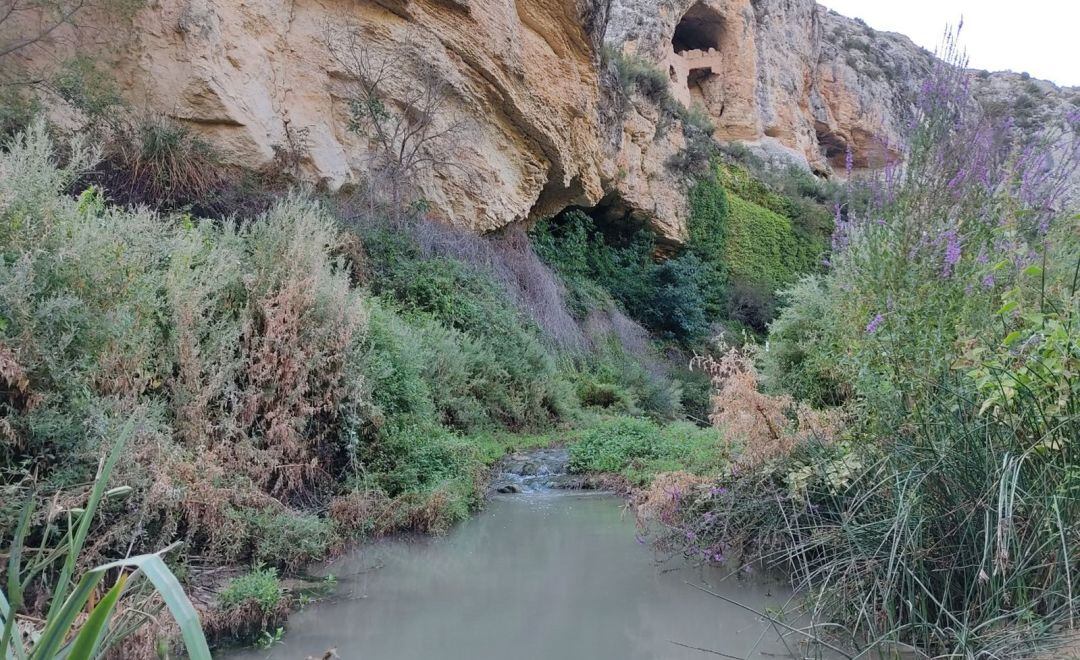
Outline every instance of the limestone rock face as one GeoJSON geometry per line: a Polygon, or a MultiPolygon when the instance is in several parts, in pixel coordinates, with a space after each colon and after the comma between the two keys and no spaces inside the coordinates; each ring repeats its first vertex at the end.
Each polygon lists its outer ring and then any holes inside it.
{"type": "Polygon", "coordinates": [[[843,169],[846,151],[850,148],[858,166],[873,166],[892,156],[898,122],[911,91],[908,82],[918,80],[931,61],[930,55],[901,36],[865,32],[859,23],[830,12],[808,0],[615,0],[606,38],[611,46],[646,57],[666,68],[678,97],[688,104],[700,104],[717,125],[717,139],[745,142],[770,160],[784,160],[825,173],[838,164],[843,169]],[[895,76],[882,75],[880,67],[888,65],[895,76]]]}
{"type": "MultiPolygon", "coordinates": [[[[435,81],[446,94],[434,113],[433,131],[448,131],[449,138],[425,144],[422,154],[432,166],[419,170],[417,186],[436,214],[453,224],[483,232],[552,214],[570,206],[591,207],[613,219],[649,225],[671,244],[686,237],[686,174],[671,165],[686,145],[680,124],[644,98],[625,99],[601,46],[649,61],[668,77],[672,95],[686,105],[700,107],[716,126],[715,139],[741,142],[772,163],[804,167],[827,176],[844,170],[849,151],[855,168],[874,168],[896,158],[900,127],[934,58],[903,36],[879,32],[804,0],[158,0],[142,8],[114,69],[131,107],[167,114],[193,127],[233,163],[252,168],[274,168],[286,153],[301,177],[334,190],[378,183],[377,142],[350,120],[356,80],[331,47],[343,28],[358,36],[372,62],[390,62],[384,86],[386,106],[401,113],[423,81],[435,81]]],[[[989,107],[1013,114],[1034,128],[1074,110],[1080,94],[1014,74],[973,74],[973,92],[989,107]]]]}
{"type": "Polygon", "coordinates": [[[253,1],[161,0],[139,14],[126,72],[129,96],[191,124],[236,162],[250,167],[271,166],[278,151],[298,150],[304,175],[332,189],[361,183],[373,163],[371,137],[349,129],[349,74],[331,54],[330,44],[344,26],[357,30],[369,60],[392,66],[386,81],[389,106],[405,100],[425,76],[438,80],[446,99],[437,107],[436,127],[458,126],[446,140],[432,140],[427,147],[437,164],[418,182],[424,196],[451,222],[484,232],[571,204],[589,205],[603,197],[601,131],[599,125],[598,47],[605,22],[604,7],[597,0],[364,0],[259,0],[253,1]]]}
{"type": "MultiPolygon", "coordinates": [[[[770,162],[803,166],[822,174],[844,172],[849,150],[855,168],[877,168],[899,157],[900,129],[912,110],[921,83],[934,63],[934,56],[903,35],[875,31],[859,20],[847,18],[816,4],[813,0],[613,0],[606,40],[610,47],[646,58],[669,74],[674,95],[686,104],[701,106],[717,126],[716,139],[742,142],[770,162]]],[[[1014,114],[1021,131],[1060,121],[1080,103],[1078,92],[1011,73],[973,72],[972,94],[987,107],[1014,114]]]]}

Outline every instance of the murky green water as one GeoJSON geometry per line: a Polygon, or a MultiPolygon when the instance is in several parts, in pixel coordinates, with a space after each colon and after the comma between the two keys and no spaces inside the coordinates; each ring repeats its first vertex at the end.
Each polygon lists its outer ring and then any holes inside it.
{"type": "Polygon", "coordinates": [[[319,657],[332,646],[341,658],[369,660],[606,660],[709,658],[721,657],[678,646],[674,642],[709,649],[740,658],[789,657],[769,623],[687,585],[686,580],[701,584],[758,610],[786,607],[791,592],[775,580],[723,578],[725,570],[696,568],[674,562],[657,563],[653,551],[635,540],[635,526],[617,498],[601,495],[531,494],[495,498],[481,513],[443,538],[395,539],[363,547],[325,568],[340,580],[336,594],[293,615],[282,643],[268,650],[248,650],[229,655],[236,660],[319,657]]]}

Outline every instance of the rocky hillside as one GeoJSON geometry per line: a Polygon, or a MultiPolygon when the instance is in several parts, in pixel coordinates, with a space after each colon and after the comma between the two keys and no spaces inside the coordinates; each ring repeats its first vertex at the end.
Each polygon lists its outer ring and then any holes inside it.
{"type": "MultiPolygon", "coordinates": [[[[801,166],[825,176],[843,168],[849,150],[856,168],[874,168],[896,157],[897,130],[933,57],[901,35],[882,33],[804,0],[414,0],[212,2],[208,0],[161,0],[138,9],[128,38],[98,47],[131,104],[184,121],[212,142],[227,160],[251,169],[274,168],[287,159],[302,177],[330,189],[383,184],[372,172],[384,172],[379,137],[356,127],[355,112],[366,82],[377,79],[388,116],[420,115],[430,118],[422,135],[406,136],[419,189],[441,216],[456,225],[484,232],[551,214],[570,206],[594,207],[650,224],[669,240],[680,241],[685,236],[686,171],[671,165],[687,147],[679,116],[637,89],[620,89],[616,60],[656,68],[667,79],[672,99],[703,110],[719,141],[740,141],[771,162],[801,166]]],[[[1027,127],[1075,108],[1080,93],[1011,74],[979,74],[973,89],[997,110],[1017,114],[1027,127]]]]}

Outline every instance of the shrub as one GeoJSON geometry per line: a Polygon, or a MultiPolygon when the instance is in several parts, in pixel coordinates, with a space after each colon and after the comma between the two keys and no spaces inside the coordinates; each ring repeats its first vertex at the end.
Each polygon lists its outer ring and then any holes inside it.
{"type": "Polygon", "coordinates": [[[784,391],[816,407],[841,405],[850,395],[850,387],[837,367],[840,351],[836,343],[837,329],[834,324],[836,320],[829,295],[821,278],[810,275],[780,294],[785,304],[780,314],[769,326],[769,345],[760,355],[765,386],[770,391],[784,391]]]}
{"type": "Polygon", "coordinates": [[[211,212],[216,211],[215,200],[231,186],[235,178],[213,147],[182,124],[165,117],[146,116],[125,122],[115,122],[112,137],[106,150],[106,160],[100,171],[92,174],[88,180],[103,186],[112,202],[128,205],[148,205],[154,208],[168,210],[191,207],[197,212],[211,212]]]}
{"type": "Polygon", "coordinates": [[[1079,312],[1076,230],[1066,181],[1076,162],[1049,156],[1053,145],[1080,140],[1080,133],[1045,135],[1036,143],[1014,144],[1002,126],[978,112],[967,93],[968,75],[963,66],[938,63],[921,93],[903,170],[889,169],[867,194],[853,196],[838,216],[830,272],[790,289],[790,308],[775,323],[763,362],[772,383],[824,404],[842,397],[849,423],[840,437],[818,430],[803,439],[776,432],[792,415],[775,408],[787,398],[763,396],[745,374],[720,382],[716,421],[745,427],[764,440],[764,458],[696,489],[669,519],[672,543],[692,554],[712,558],[764,559],[791,568],[796,585],[808,595],[812,619],[843,627],[845,638],[868,641],[864,652],[892,652],[909,645],[929,654],[974,657],[1017,657],[1037,654],[1059,631],[1070,632],[1078,598],[1071,577],[1077,554],[1077,438],[1076,317],[1079,312]]]}
{"type": "Polygon", "coordinates": [[[594,352],[570,361],[565,367],[576,386],[578,396],[583,405],[605,409],[609,412],[630,415],[645,415],[660,420],[678,419],[682,412],[681,401],[681,388],[668,377],[662,366],[657,365],[650,371],[642,362],[650,357],[632,354],[615,333],[594,337],[594,352]]]}
{"type": "Polygon", "coordinates": [[[249,557],[257,565],[277,566],[286,569],[295,569],[324,557],[337,541],[332,525],[329,521],[312,514],[302,513],[240,510],[233,513],[234,520],[243,524],[247,529],[250,552],[242,553],[239,557],[249,557]]]}
{"type": "Polygon", "coordinates": [[[663,107],[671,104],[673,100],[670,93],[668,77],[664,72],[648,61],[638,56],[624,54],[619,51],[609,49],[604,52],[615,63],[619,83],[624,93],[628,95],[634,90],[651,101],[663,107]]]}
{"type": "Polygon", "coordinates": [[[631,482],[639,485],[648,484],[658,473],[679,470],[700,474],[712,473],[727,466],[729,454],[726,446],[717,430],[699,428],[691,424],[683,422],[662,426],[646,419],[630,417],[616,417],[599,421],[581,432],[570,445],[570,469],[574,472],[615,473],[627,477],[631,482]]]}
{"type": "Polygon", "coordinates": [[[660,336],[691,344],[702,338],[708,330],[704,290],[714,285],[715,271],[694,255],[685,255],[659,262],[654,259],[655,235],[645,230],[637,231],[622,245],[608,243],[589,216],[579,211],[572,211],[563,215],[560,222],[548,221],[538,224],[533,233],[539,256],[548,260],[565,279],[576,304],[571,305],[583,318],[590,309],[603,308],[605,292],[615,299],[629,315],[660,336]]]}
{"type": "Polygon", "coordinates": [[[714,274],[696,255],[687,254],[661,262],[653,271],[650,296],[646,309],[641,316],[647,326],[664,337],[689,344],[698,341],[707,334],[709,327],[706,311],[705,291],[709,285],[709,277],[714,274]]]}
{"type": "Polygon", "coordinates": [[[727,194],[714,174],[697,179],[689,191],[688,250],[700,260],[705,271],[702,277],[702,292],[705,312],[710,320],[721,317],[725,311],[727,278],[726,239],[729,210],[727,194]]]}
{"type": "Polygon", "coordinates": [[[0,140],[4,145],[17,134],[24,132],[29,128],[33,120],[41,111],[40,103],[36,97],[26,93],[17,85],[2,85],[0,89],[0,140]]]}
{"type": "Polygon", "coordinates": [[[54,488],[92,476],[101,437],[135,409],[144,421],[131,444],[132,459],[119,467],[149,511],[144,524],[117,513],[98,547],[105,552],[111,543],[156,545],[184,532],[196,552],[216,548],[230,508],[262,512],[275,497],[290,503],[329,483],[348,466],[349,422],[363,410],[357,354],[364,327],[364,308],[341,262],[330,257],[338,238],[332,222],[315,204],[298,197],[288,198],[253,223],[210,223],[110,207],[94,188],[73,199],[61,194],[90,158],[75,148],[69,170],[53,166],[51,147],[40,124],[0,154],[0,239],[6,259],[0,270],[0,343],[7,389],[0,401],[9,431],[0,445],[4,463],[35,469],[42,484],[54,488]]]}
{"type": "Polygon", "coordinates": [[[819,265],[825,246],[823,240],[812,245],[802,242],[793,230],[790,220],[776,213],[734,195],[728,195],[730,212],[726,237],[726,251],[731,277],[766,287],[771,291],[794,282],[797,274],[815,269],[819,265]]]}
{"type": "Polygon", "coordinates": [[[248,573],[232,579],[218,595],[220,604],[228,609],[253,604],[266,614],[275,612],[284,597],[284,592],[275,569],[257,566],[248,573]]]}
{"type": "Polygon", "coordinates": [[[91,124],[106,123],[110,121],[106,114],[122,105],[122,101],[115,81],[110,74],[102,70],[98,63],[86,55],[80,55],[69,59],[63,63],[54,77],[53,84],[58,94],[73,107],[82,113],[91,124]]]}
{"type": "Polygon", "coordinates": [[[431,385],[424,375],[430,355],[423,334],[400,315],[393,306],[375,301],[371,308],[369,331],[361,349],[364,380],[374,406],[372,421],[376,429],[392,420],[396,423],[415,424],[434,424],[437,420],[431,385]]]}

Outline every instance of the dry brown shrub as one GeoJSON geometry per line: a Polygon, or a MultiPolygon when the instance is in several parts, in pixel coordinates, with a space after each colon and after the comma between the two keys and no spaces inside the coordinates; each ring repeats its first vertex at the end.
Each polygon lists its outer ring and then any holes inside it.
{"type": "Polygon", "coordinates": [[[673,525],[676,521],[679,511],[684,499],[689,496],[700,486],[710,482],[708,478],[681,471],[659,474],[647,489],[634,498],[635,511],[639,524],[646,525],[651,522],[658,522],[664,525],[673,525]]]}
{"type": "Polygon", "coordinates": [[[41,395],[33,392],[30,386],[29,377],[14,351],[6,343],[0,342],[0,377],[6,386],[4,393],[5,398],[19,408],[27,411],[37,406],[42,400],[41,395]]]}
{"type": "Polygon", "coordinates": [[[328,505],[328,515],[343,532],[350,536],[367,535],[377,537],[390,532],[396,527],[399,514],[399,503],[381,491],[369,490],[367,491],[353,491],[348,494],[334,497],[328,505]]]}
{"type": "Polygon", "coordinates": [[[797,404],[789,395],[768,395],[759,391],[759,379],[752,360],[745,352],[733,347],[718,360],[711,356],[695,356],[691,362],[691,368],[708,373],[713,385],[711,423],[744,442],[740,461],[745,464],[758,465],[787,454],[798,443],[810,437],[833,439],[844,425],[840,410],[819,411],[802,404],[797,404]]]}
{"type": "Polygon", "coordinates": [[[425,534],[440,535],[448,531],[453,522],[446,513],[452,504],[450,495],[443,490],[437,489],[427,494],[418,493],[407,501],[405,525],[408,529],[425,534]]]}

